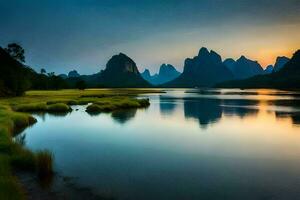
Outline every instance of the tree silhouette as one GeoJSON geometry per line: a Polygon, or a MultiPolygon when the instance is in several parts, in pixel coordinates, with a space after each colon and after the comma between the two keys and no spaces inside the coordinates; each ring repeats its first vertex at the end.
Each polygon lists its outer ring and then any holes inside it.
{"type": "Polygon", "coordinates": [[[24,63],[25,61],[25,50],[21,47],[22,46],[16,43],[11,43],[7,45],[7,48],[5,48],[5,51],[10,54],[11,57],[19,61],[20,62],[24,63]]]}
{"type": "Polygon", "coordinates": [[[41,74],[46,74],[46,71],[43,67],[40,71],[41,74]]]}

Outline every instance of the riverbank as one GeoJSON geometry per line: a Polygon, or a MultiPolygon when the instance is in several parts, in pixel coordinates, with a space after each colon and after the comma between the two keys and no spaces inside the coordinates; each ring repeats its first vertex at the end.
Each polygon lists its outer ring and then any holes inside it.
{"type": "MultiPolygon", "coordinates": [[[[14,173],[16,170],[34,172],[40,173],[44,168],[48,168],[52,169],[52,163],[40,162],[39,152],[33,152],[27,149],[20,143],[13,141],[13,137],[18,131],[32,125],[37,121],[29,114],[32,112],[57,112],[61,113],[68,112],[72,112],[70,105],[81,105],[91,103],[99,108],[98,112],[104,111],[109,112],[116,110],[130,108],[136,108],[147,107],[149,104],[149,100],[145,99],[138,99],[134,98],[139,94],[146,93],[158,93],[162,91],[152,89],[148,90],[138,89],[104,89],[100,90],[71,90],[49,91],[29,91],[23,97],[4,98],[0,99],[0,177],[0,199],[24,199],[29,196],[27,189],[14,173]],[[110,108],[108,110],[102,108],[110,108]]],[[[51,158],[50,152],[48,157],[51,158]]],[[[43,160],[48,160],[47,158],[43,160]]]]}

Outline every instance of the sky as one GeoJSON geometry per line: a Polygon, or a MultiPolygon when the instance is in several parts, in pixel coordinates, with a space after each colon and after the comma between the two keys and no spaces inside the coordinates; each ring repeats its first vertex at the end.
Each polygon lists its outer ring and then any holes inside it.
{"type": "Polygon", "coordinates": [[[48,72],[65,73],[74,69],[81,74],[92,74],[104,69],[107,62],[114,54],[125,53],[135,61],[140,71],[148,68],[152,73],[156,72],[162,63],[171,63],[181,72],[186,57],[194,57],[203,46],[218,52],[224,59],[229,57],[237,59],[242,55],[257,61],[264,67],[275,62],[277,56],[286,56],[291,57],[294,52],[300,48],[300,0],[163,0],[28,0],[0,0],[0,46],[4,47],[11,42],[18,42],[25,48],[26,64],[38,71],[44,67],[48,72]]]}

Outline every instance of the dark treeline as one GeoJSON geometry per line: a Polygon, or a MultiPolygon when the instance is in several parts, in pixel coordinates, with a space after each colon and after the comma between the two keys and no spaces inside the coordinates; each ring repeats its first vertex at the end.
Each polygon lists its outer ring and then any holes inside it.
{"type": "Polygon", "coordinates": [[[68,88],[68,84],[61,77],[57,76],[53,73],[46,74],[42,73],[37,73],[31,68],[23,64],[25,62],[24,49],[19,45],[15,43],[9,45],[4,49],[0,47],[0,96],[18,96],[24,94],[25,90],[35,89],[39,89],[43,90],[68,88]]]}

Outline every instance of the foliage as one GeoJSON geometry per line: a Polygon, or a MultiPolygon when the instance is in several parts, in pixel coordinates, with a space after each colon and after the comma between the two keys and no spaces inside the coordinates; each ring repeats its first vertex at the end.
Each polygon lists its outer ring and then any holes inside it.
{"type": "Polygon", "coordinates": [[[86,89],[86,84],[84,80],[78,80],[76,83],[76,88],[82,90],[86,89]]]}
{"type": "Polygon", "coordinates": [[[25,61],[25,50],[17,43],[11,43],[7,45],[7,48],[5,48],[5,51],[13,58],[20,62],[24,63],[25,61]]]}
{"type": "Polygon", "coordinates": [[[40,102],[42,103],[38,103],[20,104],[18,105],[13,107],[13,108],[15,111],[26,112],[66,112],[71,111],[71,107],[64,103],[55,103],[47,105],[47,103],[45,102],[40,102]]]}
{"type": "Polygon", "coordinates": [[[23,191],[16,178],[12,173],[12,167],[24,170],[34,170],[36,167],[36,161],[34,153],[24,148],[19,144],[13,142],[11,137],[15,129],[18,128],[30,125],[30,124],[34,123],[31,116],[27,114],[13,112],[10,107],[2,104],[0,104],[0,178],[0,199],[25,199],[24,191],[23,191]]]}
{"type": "Polygon", "coordinates": [[[23,95],[26,90],[33,89],[43,89],[43,90],[67,88],[68,84],[61,77],[54,75],[48,76],[44,74],[40,74],[35,72],[34,70],[29,67],[24,65],[14,56],[13,57],[3,49],[0,46],[0,96],[18,96],[23,95]]]}

